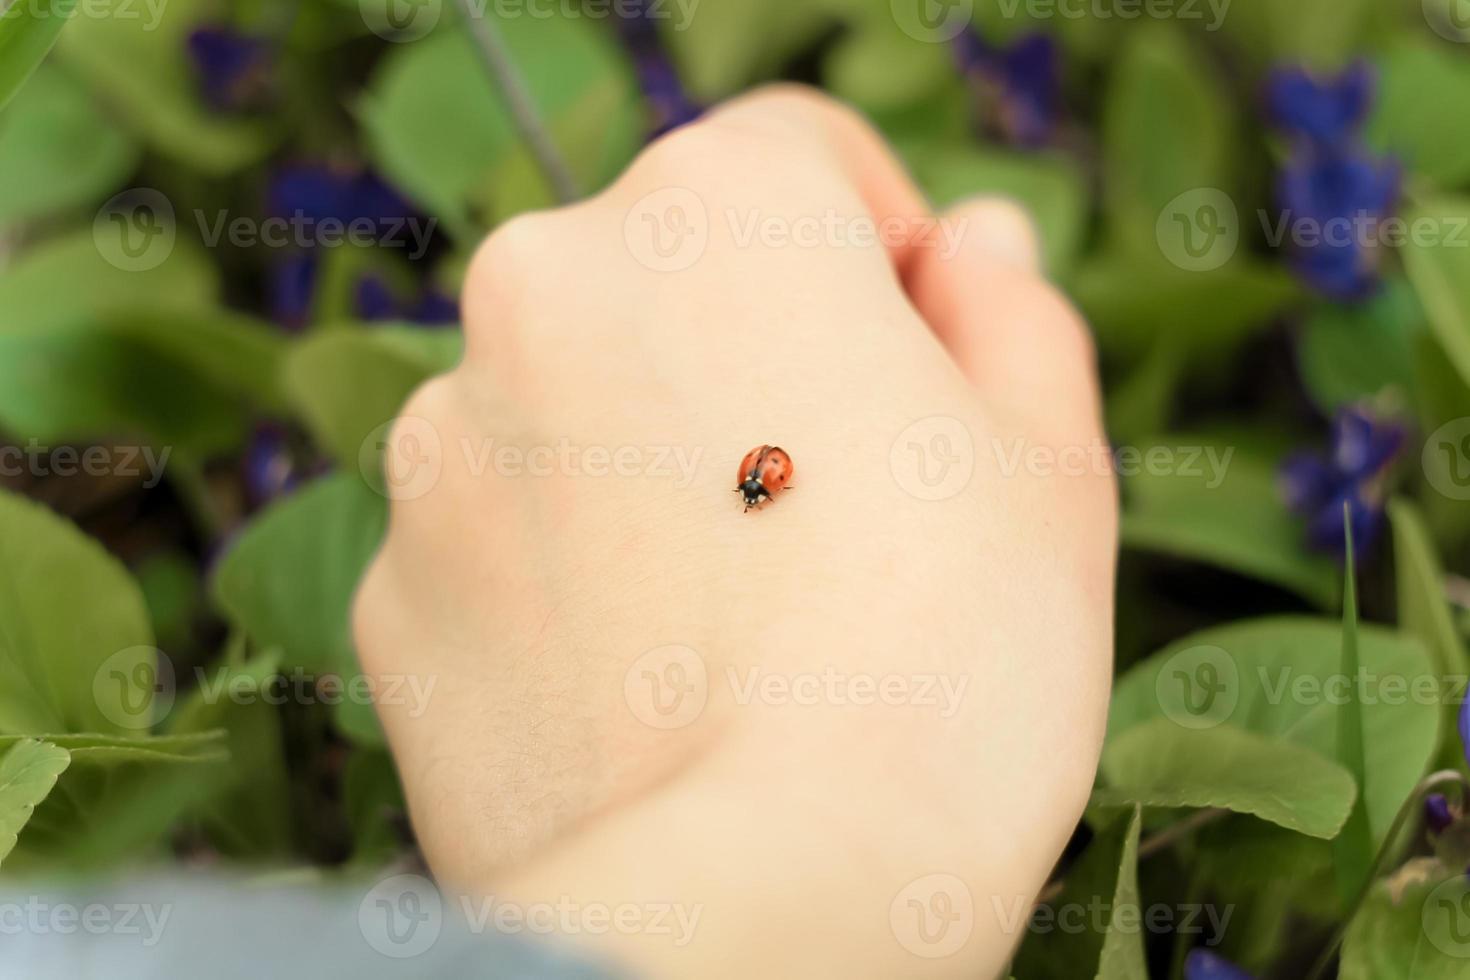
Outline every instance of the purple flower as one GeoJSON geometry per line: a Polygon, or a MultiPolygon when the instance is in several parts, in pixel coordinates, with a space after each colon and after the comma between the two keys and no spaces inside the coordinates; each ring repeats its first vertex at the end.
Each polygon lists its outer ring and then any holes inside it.
{"type": "MultiPolygon", "coordinates": [[[[288,329],[300,330],[309,322],[319,273],[318,248],[331,228],[333,240],[342,239],[349,230],[361,236],[365,224],[382,247],[397,246],[403,251],[426,244],[417,239],[421,230],[434,227],[400,193],[371,171],[300,163],[280,170],[271,181],[267,193],[266,212],[293,223],[305,237],[302,249],[286,256],[271,269],[269,303],[274,319],[288,329]]],[[[355,308],[364,320],[400,319],[429,324],[452,323],[459,318],[454,304],[429,287],[421,287],[411,302],[402,302],[381,278],[367,274],[353,283],[355,308]]],[[[415,262],[409,266],[416,272],[424,267],[415,262]]]]}
{"type": "Polygon", "coordinates": [[[1266,105],[1273,124],[1293,139],[1292,152],[1278,182],[1277,195],[1286,228],[1292,230],[1293,266],[1299,278],[1326,297],[1342,301],[1360,301],[1375,292],[1379,281],[1378,229],[1398,201],[1401,177],[1397,163],[1373,156],[1362,143],[1360,132],[1375,95],[1376,77],[1365,63],[1357,63],[1335,78],[1321,79],[1297,67],[1276,70],[1267,83],[1266,105]]]}
{"type": "Polygon", "coordinates": [[[1295,454],[1283,463],[1279,475],[1283,497],[1290,508],[1308,520],[1308,542],[1313,549],[1344,556],[1343,507],[1347,505],[1358,556],[1368,553],[1383,524],[1384,476],[1403,444],[1406,434],[1403,426],[1379,420],[1361,408],[1346,408],[1339,412],[1333,423],[1330,451],[1327,456],[1309,452],[1295,454]]]}
{"type": "Polygon", "coordinates": [[[662,45],[657,26],[654,5],[648,0],[629,0],[628,6],[614,17],[620,40],[632,60],[639,87],[652,112],[651,139],[699,117],[703,109],[688,96],[662,45]]]}
{"type": "Polygon", "coordinates": [[[1438,834],[1449,828],[1456,820],[1455,814],[1446,796],[1442,794],[1435,793],[1427,796],[1424,801],[1426,826],[1434,833],[1438,834]]]}
{"type": "Polygon", "coordinates": [[[1341,300],[1360,300],[1372,294],[1378,285],[1379,250],[1377,242],[1380,223],[1390,215],[1399,195],[1400,171],[1394,162],[1372,158],[1366,151],[1338,148],[1324,150],[1305,144],[1289,162],[1279,178],[1278,197],[1288,227],[1296,229],[1293,265],[1302,280],[1328,297],[1341,300]]]}
{"type": "Polygon", "coordinates": [[[1470,694],[1467,694],[1461,706],[1458,716],[1458,728],[1462,743],[1462,749],[1467,760],[1467,764],[1470,764],[1470,694]]]}
{"type": "Polygon", "coordinates": [[[1303,137],[1319,145],[1340,145],[1355,139],[1371,107],[1376,86],[1376,75],[1366,62],[1358,61],[1336,77],[1323,78],[1298,67],[1281,68],[1271,74],[1266,85],[1266,103],[1269,116],[1276,127],[1295,136],[1303,137]]]}
{"type": "Polygon", "coordinates": [[[344,223],[373,222],[383,236],[406,234],[405,222],[420,217],[415,208],[390,185],[369,170],[343,169],[315,164],[299,164],[282,168],[271,180],[267,197],[267,210],[271,215],[317,225],[327,221],[344,223]]]}
{"type": "Polygon", "coordinates": [[[1184,973],[1185,980],[1254,980],[1252,975],[1221,957],[1205,949],[1196,948],[1190,952],[1185,962],[1184,973]]]}
{"type": "Polygon", "coordinates": [[[274,65],[274,48],[267,39],[242,33],[226,26],[205,26],[192,31],[187,40],[187,48],[204,102],[219,111],[239,111],[257,107],[263,102],[270,89],[270,73],[274,65]]]}
{"type": "Polygon", "coordinates": [[[309,322],[317,275],[316,255],[308,251],[288,254],[274,264],[268,272],[268,303],[272,319],[286,330],[294,332],[302,330],[309,322]]]}
{"type": "Polygon", "coordinates": [[[431,287],[427,287],[411,302],[406,303],[389,286],[380,275],[369,273],[360,277],[356,283],[355,304],[357,314],[364,321],[398,320],[430,326],[454,324],[459,320],[458,303],[431,287]]]}
{"type": "Polygon", "coordinates": [[[243,479],[247,497],[252,507],[257,507],[295,488],[301,482],[301,476],[291,452],[286,430],[277,423],[265,422],[257,425],[246,447],[242,461],[243,479]]]}
{"type": "Polygon", "coordinates": [[[993,48],[972,31],[962,31],[953,42],[954,55],[961,71],[978,91],[982,105],[993,107],[991,121],[1011,143],[1027,147],[1043,146],[1051,140],[1060,112],[1060,61],[1057,47],[1050,36],[1043,34],[1027,34],[1009,48],[993,48]]]}

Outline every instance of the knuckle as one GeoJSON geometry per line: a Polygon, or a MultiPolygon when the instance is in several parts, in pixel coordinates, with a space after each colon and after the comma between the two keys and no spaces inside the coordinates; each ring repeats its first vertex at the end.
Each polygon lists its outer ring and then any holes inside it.
{"type": "Polygon", "coordinates": [[[465,281],[467,294],[487,290],[497,291],[523,283],[525,273],[553,252],[555,246],[554,229],[555,218],[548,212],[527,212],[513,217],[500,225],[479,245],[470,261],[465,281]]]}
{"type": "Polygon", "coordinates": [[[453,373],[433,377],[419,385],[405,401],[394,424],[392,435],[397,436],[414,420],[420,419],[431,423],[446,418],[450,412],[454,395],[453,373]]]}
{"type": "Polygon", "coordinates": [[[384,560],[381,552],[369,564],[358,584],[352,600],[350,612],[350,622],[353,640],[361,665],[366,669],[377,657],[379,645],[376,641],[380,631],[380,619],[379,612],[382,608],[381,588],[379,584],[383,575],[382,565],[384,560]]]}
{"type": "Polygon", "coordinates": [[[744,149],[738,135],[711,119],[698,122],[679,128],[662,137],[647,149],[641,159],[642,169],[656,175],[674,173],[682,175],[698,173],[744,149]]]}

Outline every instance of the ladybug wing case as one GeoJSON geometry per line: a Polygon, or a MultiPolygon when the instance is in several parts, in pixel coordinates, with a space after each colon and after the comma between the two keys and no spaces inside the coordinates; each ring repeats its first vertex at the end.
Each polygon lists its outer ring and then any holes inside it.
{"type": "Polygon", "coordinates": [[[778,447],[765,447],[757,464],[759,471],[758,477],[768,493],[772,493],[786,486],[790,481],[794,472],[794,466],[790,457],[786,452],[778,447]]]}

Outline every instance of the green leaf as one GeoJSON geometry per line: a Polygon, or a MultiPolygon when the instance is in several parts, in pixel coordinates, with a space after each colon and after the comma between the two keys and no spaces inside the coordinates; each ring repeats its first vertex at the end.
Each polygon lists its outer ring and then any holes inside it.
{"type": "MultiPolygon", "coordinates": [[[[135,736],[121,736],[93,733],[46,733],[35,736],[68,751],[74,764],[109,765],[132,762],[181,763],[217,762],[228,757],[223,741],[225,731],[213,729],[182,734],[135,736]]],[[[24,741],[22,736],[0,735],[0,748],[24,741]]]]}
{"type": "Polygon", "coordinates": [[[121,184],[136,164],[138,148],[100,112],[87,91],[63,71],[45,66],[34,75],[22,94],[0,116],[0,226],[86,206],[93,206],[121,184]]]}
{"type": "Polygon", "coordinates": [[[109,263],[102,254],[92,231],[57,238],[29,251],[0,275],[0,307],[6,314],[0,321],[0,337],[25,334],[49,334],[62,328],[94,324],[111,312],[132,309],[194,312],[214,306],[219,287],[217,275],[202,253],[179,242],[161,264],[145,271],[127,271],[109,263]]]}
{"type": "Polygon", "coordinates": [[[1142,819],[1141,809],[1135,806],[1099,831],[1077,864],[1067,872],[1062,893],[1035,914],[1013,970],[1017,976],[1094,977],[1100,980],[1143,980],[1146,975],[1137,871],[1139,839],[1142,819]],[[1098,917],[1086,915],[1087,929],[1061,928],[1061,921],[1075,922],[1077,910],[1101,910],[1107,915],[1101,931],[1092,927],[1098,917]]]}
{"type": "Polygon", "coordinates": [[[188,53],[187,39],[190,32],[216,15],[214,5],[204,0],[169,0],[166,4],[142,5],[135,16],[92,16],[80,18],[58,46],[57,58],[87,81],[97,98],[115,110],[111,114],[156,150],[208,174],[225,174],[262,159],[275,138],[262,122],[221,115],[204,104],[188,53]]]}
{"type": "Polygon", "coordinates": [[[1109,740],[1101,763],[1107,786],[1093,793],[1093,806],[1138,805],[1151,808],[1219,808],[1250,815],[1312,837],[1334,838],[1347,819],[1358,792],[1350,772],[1309,748],[1228,725],[1201,730],[1187,729],[1164,717],[1132,727],[1109,740]]]}
{"type": "Polygon", "coordinates": [[[292,805],[280,716],[269,687],[278,675],[279,653],[274,650],[241,664],[222,663],[215,666],[173,714],[171,730],[178,735],[224,729],[230,756],[226,763],[212,768],[204,777],[211,782],[210,791],[195,812],[212,844],[223,853],[238,858],[280,858],[290,852],[292,834],[291,819],[292,805]]]}
{"type": "Polygon", "coordinates": [[[1428,314],[1430,324],[1449,358],[1466,382],[1470,384],[1470,246],[1470,198],[1442,198],[1425,204],[1406,216],[1410,229],[1420,220],[1439,230],[1434,241],[1416,244],[1412,233],[1402,251],[1408,276],[1428,314]]]}
{"type": "Polygon", "coordinates": [[[9,746],[0,757],[0,863],[4,860],[15,847],[20,832],[29,820],[36,806],[44,800],[54,787],[60,774],[67,768],[70,760],[66,750],[42,741],[27,738],[9,746]]]}
{"type": "Polygon", "coordinates": [[[865,110],[879,112],[909,107],[925,99],[947,84],[956,83],[952,56],[946,46],[918,40],[902,32],[895,18],[867,19],[833,46],[824,63],[825,88],[835,96],[850,102],[865,110]]]}
{"type": "Polygon", "coordinates": [[[403,846],[393,820],[407,810],[397,772],[391,756],[385,750],[363,749],[354,753],[348,760],[344,780],[344,801],[354,838],[353,865],[378,868],[403,846]]]}
{"type": "MultiPolygon", "coordinates": [[[[1371,873],[1374,845],[1365,805],[1360,795],[1334,848],[1334,862],[1340,893],[1346,903],[1357,894],[1371,873]]],[[[1356,784],[1366,793],[1368,781],[1362,704],[1358,687],[1349,685],[1336,713],[1337,743],[1335,756],[1351,775],[1356,784]]],[[[1358,677],[1360,671],[1358,609],[1356,578],[1356,556],[1352,532],[1349,505],[1345,503],[1342,512],[1346,545],[1340,671],[1343,677],[1358,677]]]]}
{"type": "Polygon", "coordinates": [[[1114,248],[1089,257],[1069,280],[1069,291],[1087,316],[1106,355],[1141,360],[1164,335],[1176,335],[1187,366],[1215,366],[1251,338],[1267,329],[1272,320],[1301,297],[1300,289],[1284,269],[1238,254],[1214,271],[1202,272],[1181,269],[1165,259],[1155,244],[1155,252],[1126,253],[1114,248]]]}
{"type": "Polygon", "coordinates": [[[380,427],[395,418],[408,395],[426,379],[453,366],[463,349],[459,332],[431,331],[409,327],[388,327],[362,331],[334,330],[317,334],[295,347],[286,363],[284,383],[290,397],[318,444],[326,449],[343,465],[357,471],[365,441],[380,427]]]}
{"type": "Polygon", "coordinates": [[[1060,277],[1069,272],[1080,246],[1087,205],[1084,177],[1075,164],[1062,156],[1016,155],[962,143],[921,143],[908,147],[906,155],[911,162],[917,179],[939,209],[980,194],[1010,197],[1025,208],[1035,220],[1045,252],[1046,267],[1053,276],[1060,277]]]}
{"type": "Polygon", "coordinates": [[[1303,63],[1319,71],[1336,71],[1379,39],[1398,29],[1401,20],[1399,7],[1376,0],[1297,0],[1284,4],[1276,0],[1232,0],[1220,25],[1237,42],[1236,49],[1241,56],[1258,58],[1262,63],[1260,69],[1282,63],[1303,63]]]}
{"type": "Polygon", "coordinates": [[[737,3],[713,3],[690,8],[688,17],[670,22],[662,33],[681,79],[695,97],[709,103],[726,98],[755,81],[773,75],[791,57],[815,40],[835,22],[822,3],[792,3],[787,0],[743,0],[737,3]]]}
{"type": "Polygon", "coordinates": [[[75,7],[75,0],[30,0],[20,3],[10,3],[0,14],[0,109],[3,109],[52,48],[75,7]]]}
{"type": "Polygon", "coordinates": [[[1349,926],[1341,952],[1340,980],[1459,980],[1466,975],[1466,958],[1470,956],[1470,883],[1462,869],[1447,869],[1433,859],[1421,858],[1410,862],[1394,876],[1376,883],[1349,926]]]}
{"type": "Polygon", "coordinates": [[[121,564],[71,524],[40,505],[13,494],[0,492],[0,677],[0,734],[87,732],[124,733],[137,730],[138,704],[152,698],[153,638],[141,592],[121,564]]]}
{"type": "Polygon", "coordinates": [[[1371,145],[1398,158],[1417,177],[1425,178],[1443,188],[1457,187],[1470,179],[1470,134],[1459,122],[1458,108],[1470,101],[1470,64],[1443,44],[1431,42],[1427,36],[1402,35],[1378,59],[1379,75],[1378,93],[1366,134],[1371,145]]]}
{"type": "Polygon", "coordinates": [[[1156,23],[1129,30],[1115,62],[1103,112],[1103,201],[1113,241],[1132,253],[1157,253],[1156,223],[1168,204],[1186,192],[1212,187],[1230,194],[1235,182],[1235,119],[1231,103],[1211,64],[1182,33],[1167,25],[1156,23]]]}
{"type": "MultiPolygon", "coordinates": [[[[413,44],[397,46],[381,63],[359,110],[375,162],[390,178],[463,239],[477,238],[499,191],[494,178],[520,147],[516,128],[478,58],[471,39],[457,26],[413,44]]],[[[497,23],[542,118],[556,131],[560,117],[577,111],[589,98],[606,100],[609,91],[615,96],[597,118],[580,117],[586,146],[567,160],[584,190],[595,190],[611,179],[635,152],[641,135],[633,84],[609,31],[584,19],[504,18],[497,23]]]]}
{"type": "Polygon", "coordinates": [[[323,478],[272,505],[240,534],[231,550],[220,560],[212,582],[212,593],[230,621],[262,647],[281,647],[284,663],[314,673],[355,674],[357,665],[348,622],[351,599],[360,576],[380,540],[385,524],[385,500],[352,476],[338,475],[323,478]]]}
{"type": "Polygon", "coordinates": [[[1327,414],[1342,406],[1377,396],[1390,389],[1403,398],[1413,389],[1413,350],[1424,325],[1422,309],[1411,288],[1401,278],[1390,278],[1382,292],[1365,303],[1348,306],[1322,304],[1311,313],[1303,325],[1299,343],[1299,364],[1303,381],[1318,407],[1327,414]]]}
{"type": "Polygon", "coordinates": [[[1138,463],[1132,476],[1124,469],[1123,491],[1125,502],[1121,530],[1123,546],[1204,562],[1287,588],[1323,607],[1332,604],[1337,592],[1335,565],[1328,559],[1307,553],[1303,544],[1303,529],[1282,503],[1274,469],[1241,449],[1205,443],[1194,463],[1195,475],[1175,471],[1187,465],[1183,447],[1199,444],[1184,436],[1158,444],[1168,448],[1178,466],[1152,471],[1146,466],[1152,446],[1146,441],[1137,448],[1138,463]]]}
{"type": "Polygon", "coordinates": [[[1225,723],[1268,737],[1282,739],[1334,759],[1337,745],[1336,707],[1348,684],[1358,684],[1373,696],[1361,698],[1366,777],[1362,792],[1375,841],[1385,834],[1403,802],[1422,777],[1438,743],[1442,699],[1455,694],[1445,689],[1420,643],[1381,627],[1361,626],[1357,637],[1362,674],[1356,679],[1341,676],[1342,624],[1329,619],[1277,617],[1244,621],[1197,632],[1179,640],[1130,669],[1117,683],[1107,726],[1110,739],[1152,719],[1167,717],[1183,727],[1205,729],[1225,723]]]}
{"type": "MultiPolygon", "coordinates": [[[[350,629],[350,609],[357,582],[380,541],[386,522],[385,500],[354,476],[338,475],[322,479],[273,505],[244,531],[218,565],[212,585],[213,596],[230,621],[261,647],[280,647],[286,664],[315,675],[336,674],[349,684],[360,675],[350,629]]],[[[383,741],[370,704],[347,696],[337,707],[338,724],[357,740],[377,745],[383,741]]]]}
{"type": "Polygon", "coordinates": [[[1470,653],[1455,627],[1444,592],[1444,574],[1437,559],[1428,529],[1418,508],[1408,499],[1396,498],[1389,503],[1388,511],[1393,531],[1399,616],[1401,628],[1420,639],[1435,660],[1436,668],[1446,677],[1470,676],[1470,653]]]}
{"type": "Polygon", "coordinates": [[[202,455],[232,446],[242,437],[250,410],[271,410],[281,405],[275,382],[284,342],[269,325],[212,307],[217,283],[212,268],[195,251],[178,246],[156,269],[127,272],[104,261],[91,234],[58,240],[34,251],[0,279],[0,304],[8,313],[0,328],[0,424],[17,434],[46,441],[116,435],[143,436],[157,446],[169,446],[202,455]]]}

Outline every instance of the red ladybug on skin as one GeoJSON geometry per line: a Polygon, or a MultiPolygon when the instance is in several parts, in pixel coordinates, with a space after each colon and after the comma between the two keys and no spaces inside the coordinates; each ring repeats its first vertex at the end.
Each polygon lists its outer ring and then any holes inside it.
{"type": "Polygon", "coordinates": [[[789,455],[778,447],[764,445],[751,450],[743,459],[737,477],[735,492],[742,493],[746,511],[753,507],[759,508],[760,503],[771,498],[781,489],[788,487],[794,472],[794,466],[789,455]]]}

